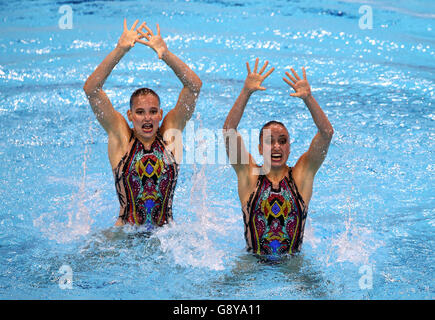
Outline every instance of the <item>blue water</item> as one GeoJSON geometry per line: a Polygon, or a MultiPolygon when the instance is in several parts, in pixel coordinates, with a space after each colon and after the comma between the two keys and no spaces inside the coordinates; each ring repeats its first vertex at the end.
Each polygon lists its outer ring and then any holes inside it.
{"type": "MultiPolygon", "coordinates": [[[[433,1],[372,1],[373,29],[361,29],[359,25],[361,1],[236,1],[9,1],[0,3],[0,204],[0,299],[434,299],[435,247],[434,153],[435,7],[433,1]],[[289,166],[307,149],[316,129],[308,111],[302,102],[289,96],[290,90],[281,79],[291,66],[298,70],[304,65],[314,94],[333,125],[335,133],[327,158],[316,177],[301,254],[278,264],[262,264],[244,250],[243,225],[234,172],[229,164],[182,163],[174,201],[174,223],[149,236],[131,227],[113,228],[119,208],[107,152],[107,136],[95,119],[82,89],[85,80],[115,45],[122,31],[122,21],[125,16],[130,24],[137,18],[153,26],[158,22],[169,49],[189,64],[202,80],[204,85],[190,126],[216,133],[216,140],[202,143],[218,146],[219,131],[242,86],[246,73],[245,61],[268,60],[276,70],[264,83],[267,89],[252,96],[240,125],[248,133],[269,120],[279,119],[288,126],[292,142],[289,166]],[[73,10],[73,26],[71,30],[59,28],[60,5],[69,4],[73,10]],[[66,274],[58,270],[63,266],[71,269],[71,290],[62,286],[66,274]]],[[[165,113],[174,106],[181,88],[176,77],[151,49],[137,44],[115,68],[104,87],[116,109],[125,115],[131,93],[138,87],[149,86],[160,94],[165,113]]],[[[185,143],[185,154],[190,154],[199,148],[201,141],[194,141],[193,147],[185,143]]]]}

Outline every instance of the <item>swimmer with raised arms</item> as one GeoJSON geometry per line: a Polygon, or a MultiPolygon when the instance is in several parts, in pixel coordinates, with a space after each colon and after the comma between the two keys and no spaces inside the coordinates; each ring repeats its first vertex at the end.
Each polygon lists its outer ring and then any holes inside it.
{"type": "Polygon", "coordinates": [[[325,158],[333,135],[333,127],[313,96],[304,69],[302,80],[292,68],[293,76],[286,72],[287,78],[282,78],[295,92],[289,95],[302,99],[310,112],[318,131],[312,140],[309,149],[301,156],[292,168],[286,165],[290,152],[290,141],[289,134],[284,124],[278,121],[271,121],[265,124],[260,132],[259,153],[263,156],[264,162],[263,166],[258,166],[252,156],[246,149],[237,128],[249,99],[252,94],[258,90],[267,90],[260,84],[274,71],[274,67],[265,73],[268,62],[257,72],[259,61],[257,57],[253,72],[246,62],[248,74],[241,92],[227,117],[223,127],[223,132],[226,143],[228,158],[236,160],[230,161],[237,175],[238,183],[238,191],[244,218],[245,238],[248,250],[260,256],[273,256],[297,253],[301,248],[305,222],[309,203],[312,195],[314,178],[325,158]],[[230,144],[231,139],[237,144],[230,144]]]}
{"type": "Polygon", "coordinates": [[[136,29],[139,20],[135,21],[132,27],[128,30],[126,19],[124,19],[124,29],[115,49],[109,54],[89,77],[83,88],[94,112],[99,122],[108,134],[108,154],[115,180],[115,184],[120,204],[120,213],[115,225],[121,226],[127,223],[133,225],[144,225],[150,228],[163,225],[172,220],[172,200],[177,180],[179,159],[182,157],[181,134],[187,122],[193,114],[202,83],[198,76],[182,61],[168,49],[160,33],[160,28],[157,23],[157,35],[144,22],[136,29]],[[160,127],[160,122],[163,117],[163,111],[160,106],[160,98],[153,90],[146,88],[140,88],[133,93],[130,99],[130,108],[127,112],[127,119],[132,122],[133,128],[130,127],[126,120],[112,105],[107,95],[102,88],[108,76],[122,58],[137,43],[143,44],[154,50],[160,58],[172,69],[183,85],[176,104],[174,108],[168,112],[160,127]]]}

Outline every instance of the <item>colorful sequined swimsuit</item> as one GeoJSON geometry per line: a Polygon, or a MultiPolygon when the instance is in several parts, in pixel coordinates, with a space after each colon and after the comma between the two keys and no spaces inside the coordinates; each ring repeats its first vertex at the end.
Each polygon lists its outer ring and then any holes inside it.
{"type": "Polygon", "coordinates": [[[132,133],[130,140],[130,151],[126,153],[117,166],[113,171],[115,180],[115,184],[120,204],[120,216],[124,221],[132,225],[161,226],[169,222],[172,218],[172,201],[178,175],[178,165],[175,161],[173,154],[165,147],[165,144],[160,134],[157,135],[149,150],[146,150],[144,146],[132,133]]]}
{"type": "Polygon", "coordinates": [[[259,255],[274,255],[291,254],[300,251],[302,243],[305,221],[307,214],[307,209],[294,181],[292,175],[292,168],[289,168],[288,177],[285,177],[280,181],[278,189],[274,189],[270,180],[264,175],[259,176],[256,189],[251,195],[246,206],[243,207],[243,211],[245,228],[245,237],[247,244],[248,250],[259,255]]]}

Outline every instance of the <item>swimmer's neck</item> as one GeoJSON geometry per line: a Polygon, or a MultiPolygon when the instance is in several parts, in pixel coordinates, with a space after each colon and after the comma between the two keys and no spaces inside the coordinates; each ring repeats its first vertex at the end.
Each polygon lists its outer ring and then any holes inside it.
{"type": "Polygon", "coordinates": [[[151,137],[147,138],[139,135],[137,133],[133,128],[133,134],[143,145],[145,149],[150,149],[151,147],[151,146],[155,140],[157,135],[157,133],[156,133],[151,137]]]}
{"type": "Polygon", "coordinates": [[[289,169],[290,168],[286,165],[284,165],[284,166],[276,168],[270,168],[270,170],[268,174],[266,174],[266,176],[270,181],[274,183],[278,183],[286,176],[289,169]]]}

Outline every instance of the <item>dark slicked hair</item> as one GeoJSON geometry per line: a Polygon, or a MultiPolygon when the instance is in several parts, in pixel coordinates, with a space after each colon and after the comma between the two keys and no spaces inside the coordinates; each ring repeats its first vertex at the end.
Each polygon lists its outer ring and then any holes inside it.
{"type": "Polygon", "coordinates": [[[268,122],[264,125],[263,126],[260,131],[259,139],[259,143],[261,144],[263,136],[263,130],[268,127],[275,124],[278,125],[282,126],[284,128],[288,131],[284,124],[281,122],[274,120],[268,122]]]}
{"type": "Polygon", "coordinates": [[[135,90],[131,96],[130,101],[130,110],[132,110],[133,103],[135,98],[139,96],[146,95],[151,95],[155,96],[158,100],[159,105],[160,107],[160,99],[157,93],[151,89],[147,88],[140,88],[136,90],[135,90]]]}

